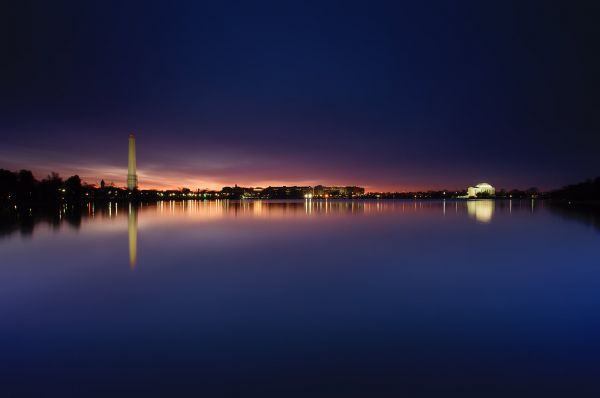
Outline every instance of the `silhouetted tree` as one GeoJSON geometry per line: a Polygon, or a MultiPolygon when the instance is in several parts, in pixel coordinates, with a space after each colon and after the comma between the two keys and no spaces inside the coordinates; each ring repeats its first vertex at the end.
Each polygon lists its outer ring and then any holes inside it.
{"type": "Polygon", "coordinates": [[[17,175],[9,170],[0,169],[0,201],[4,201],[9,199],[9,197],[15,193],[17,185],[17,175]]]}
{"type": "Polygon", "coordinates": [[[64,185],[67,199],[71,200],[75,200],[80,198],[83,190],[81,179],[78,175],[75,175],[70,177],[65,181],[64,185]]]}
{"type": "Polygon", "coordinates": [[[600,200],[600,177],[598,177],[593,180],[589,180],[578,184],[569,185],[559,190],[554,191],[550,193],[550,198],[569,200],[590,201],[594,200],[595,201],[600,200]]]}
{"type": "Polygon", "coordinates": [[[18,201],[27,202],[31,201],[34,197],[34,192],[36,181],[31,171],[27,170],[20,170],[18,174],[18,178],[16,196],[18,201]]]}
{"type": "Polygon", "coordinates": [[[496,197],[500,198],[504,198],[508,196],[507,191],[503,188],[496,192],[496,197]]]}
{"type": "Polygon", "coordinates": [[[61,178],[58,173],[53,172],[40,182],[39,187],[40,187],[39,192],[42,200],[47,201],[55,202],[61,199],[63,195],[62,188],[63,190],[63,182],[61,178]]]}

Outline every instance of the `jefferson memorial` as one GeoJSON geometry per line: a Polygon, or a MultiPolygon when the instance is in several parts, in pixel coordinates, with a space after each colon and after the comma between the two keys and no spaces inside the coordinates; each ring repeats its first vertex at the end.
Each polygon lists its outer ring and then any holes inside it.
{"type": "Polygon", "coordinates": [[[484,182],[478,184],[474,187],[468,187],[467,192],[467,197],[469,198],[476,197],[480,193],[486,193],[492,196],[496,195],[495,194],[495,188],[489,184],[484,182]]]}

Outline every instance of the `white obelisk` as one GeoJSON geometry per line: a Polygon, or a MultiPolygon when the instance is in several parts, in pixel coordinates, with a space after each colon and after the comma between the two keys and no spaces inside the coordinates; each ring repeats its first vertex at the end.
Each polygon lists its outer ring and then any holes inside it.
{"type": "Polygon", "coordinates": [[[135,135],[132,132],[129,136],[129,146],[128,165],[128,169],[127,184],[128,190],[132,191],[137,189],[137,185],[136,162],[135,135]]]}

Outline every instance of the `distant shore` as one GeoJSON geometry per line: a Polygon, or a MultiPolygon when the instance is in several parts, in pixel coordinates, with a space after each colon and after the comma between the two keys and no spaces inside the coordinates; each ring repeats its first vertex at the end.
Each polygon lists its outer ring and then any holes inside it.
{"type": "MultiPolygon", "coordinates": [[[[467,190],[434,190],[410,192],[365,192],[364,188],[353,186],[289,186],[258,188],[248,187],[224,187],[220,191],[183,188],[176,190],[130,190],[101,182],[99,186],[85,183],[77,174],[64,180],[57,173],[52,173],[42,180],[37,180],[29,170],[12,171],[0,169],[0,207],[5,209],[24,207],[52,207],[58,204],[102,203],[115,202],[155,202],[173,200],[338,200],[392,200],[396,199],[429,200],[435,199],[460,200],[472,200],[465,198],[467,190]]],[[[594,180],[590,180],[551,191],[541,192],[535,188],[524,190],[496,190],[495,196],[483,192],[472,199],[549,199],[558,204],[574,204],[590,206],[598,206],[600,202],[600,176],[594,180]]]]}

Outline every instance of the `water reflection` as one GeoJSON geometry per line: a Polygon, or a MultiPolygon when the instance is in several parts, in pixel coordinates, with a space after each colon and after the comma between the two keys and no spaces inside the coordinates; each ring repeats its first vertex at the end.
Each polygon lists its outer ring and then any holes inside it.
{"type": "Polygon", "coordinates": [[[546,207],[550,212],[566,219],[571,219],[576,220],[598,230],[600,233],[600,210],[597,205],[579,205],[577,206],[566,203],[556,203],[546,207]]]}
{"type": "Polygon", "coordinates": [[[0,303],[3,396],[190,396],[283,396],[291,385],[303,396],[439,396],[441,391],[460,391],[457,396],[489,396],[490,388],[512,383],[497,396],[540,396],[539,389],[559,379],[563,392],[588,380],[595,385],[600,333],[597,252],[600,230],[585,228],[588,223],[599,226],[598,210],[583,214],[576,207],[554,208],[544,201],[413,201],[196,201],[141,204],[101,203],[41,211],[25,209],[0,214],[0,303]],[[434,386],[425,394],[411,394],[404,386],[434,386]],[[92,389],[110,385],[110,390],[83,392],[79,383],[92,389]],[[472,391],[473,380],[480,380],[485,391],[472,391]],[[527,394],[521,392],[526,383],[533,383],[527,394]],[[374,395],[372,386],[383,386],[374,395]]]}
{"type": "Polygon", "coordinates": [[[54,230],[57,230],[65,227],[76,230],[80,229],[84,216],[82,206],[64,205],[53,208],[37,209],[26,207],[18,207],[14,209],[0,209],[0,239],[18,233],[23,237],[31,237],[37,227],[44,225],[54,230]]]}
{"type": "Polygon", "coordinates": [[[131,270],[135,270],[135,268],[137,261],[137,227],[138,229],[137,220],[137,207],[130,203],[129,202],[128,219],[128,231],[129,253],[129,262],[131,270]]]}
{"type": "Polygon", "coordinates": [[[300,218],[358,216],[396,215],[415,216],[419,214],[444,217],[467,217],[479,223],[491,223],[497,216],[516,212],[534,214],[538,208],[547,210],[554,214],[558,214],[597,226],[600,212],[596,207],[566,206],[549,205],[542,201],[518,200],[471,200],[443,201],[387,200],[383,201],[321,200],[271,201],[250,200],[238,201],[219,200],[215,201],[167,201],[145,204],[126,204],[110,203],[102,205],[91,203],[79,206],[67,205],[51,209],[38,209],[22,208],[0,211],[0,238],[11,236],[18,233],[24,237],[31,237],[36,229],[45,227],[54,230],[65,228],[75,230],[91,225],[118,224],[126,217],[130,250],[130,264],[134,269],[137,258],[137,244],[138,212],[145,221],[176,222],[180,221],[201,222],[208,222],[226,218],[267,218],[274,221],[287,219],[291,217],[300,218]],[[118,211],[127,205],[127,211],[118,211]]]}
{"type": "Polygon", "coordinates": [[[479,222],[483,223],[487,223],[491,222],[493,217],[494,211],[494,204],[495,204],[493,200],[470,200],[466,202],[467,204],[467,210],[470,217],[475,218],[479,222]]]}

